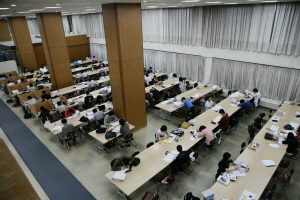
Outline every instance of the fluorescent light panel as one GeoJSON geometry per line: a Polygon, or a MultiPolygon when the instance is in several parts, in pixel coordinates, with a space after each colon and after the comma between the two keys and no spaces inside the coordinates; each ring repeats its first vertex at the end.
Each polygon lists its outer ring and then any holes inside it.
{"type": "Polygon", "coordinates": [[[0,8],[0,10],[6,10],[11,8],[0,8]]]}
{"type": "Polygon", "coordinates": [[[45,9],[56,9],[61,8],[63,7],[45,7],[45,9]]]}

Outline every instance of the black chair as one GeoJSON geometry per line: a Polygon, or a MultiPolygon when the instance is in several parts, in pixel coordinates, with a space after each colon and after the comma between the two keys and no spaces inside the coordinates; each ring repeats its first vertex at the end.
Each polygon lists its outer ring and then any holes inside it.
{"type": "Polygon", "coordinates": [[[276,181],[280,183],[282,185],[283,189],[283,190],[285,192],[281,193],[277,191],[275,191],[275,192],[284,196],[286,195],[285,189],[284,186],[289,186],[290,181],[293,173],[294,173],[294,169],[291,169],[290,172],[290,174],[285,174],[281,172],[277,171],[274,173],[272,178],[276,181]]]}
{"type": "Polygon", "coordinates": [[[152,147],[150,146],[154,145],[154,142],[151,142],[147,144],[146,147],[147,148],[152,147]]]}
{"type": "Polygon", "coordinates": [[[246,146],[246,143],[244,141],[241,145],[241,149],[240,154],[243,152],[246,146]]]}
{"type": "Polygon", "coordinates": [[[267,188],[264,190],[260,198],[263,198],[265,200],[272,200],[272,195],[273,197],[274,192],[276,189],[276,184],[274,184],[271,189],[267,188]]]}

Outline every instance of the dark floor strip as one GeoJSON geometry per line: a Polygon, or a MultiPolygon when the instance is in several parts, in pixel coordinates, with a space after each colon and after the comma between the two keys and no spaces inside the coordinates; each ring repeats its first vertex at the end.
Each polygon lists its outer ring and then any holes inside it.
{"type": "Polygon", "coordinates": [[[83,186],[63,165],[48,149],[15,114],[0,98],[0,125],[3,130],[27,166],[35,177],[50,199],[61,200],[59,199],[66,200],[70,199],[74,200],[78,199],[83,200],[95,199],[83,186]]]}

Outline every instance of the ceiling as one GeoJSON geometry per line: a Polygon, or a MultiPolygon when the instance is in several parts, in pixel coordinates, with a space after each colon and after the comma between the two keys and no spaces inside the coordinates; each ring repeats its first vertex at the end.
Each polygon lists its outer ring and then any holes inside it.
{"type": "Polygon", "coordinates": [[[35,17],[35,13],[48,12],[62,12],[63,15],[82,14],[101,12],[102,11],[101,4],[114,3],[142,3],[142,9],[172,8],[181,7],[206,6],[211,5],[221,5],[244,4],[248,4],[282,2],[287,2],[300,1],[300,0],[277,0],[279,1],[271,0],[147,0],[143,1],[139,0],[84,0],[86,1],[81,0],[0,0],[0,18],[15,16],[20,16],[35,17]],[[53,7],[51,8],[45,8],[47,7],[53,7]],[[2,9],[7,8],[9,9],[2,9]]]}

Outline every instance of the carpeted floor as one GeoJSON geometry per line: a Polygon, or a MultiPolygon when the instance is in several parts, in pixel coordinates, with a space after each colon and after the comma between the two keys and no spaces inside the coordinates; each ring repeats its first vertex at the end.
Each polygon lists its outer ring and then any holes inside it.
{"type": "Polygon", "coordinates": [[[91,199],[95,199],[69,171],[65,167],[40,141],[27,127],[11,110],[0,98],[0,125],[3,130],[23,160],[37,180],[50,199],[60,200],[58,199],[83,199],[87,200],[91,199]]]}

